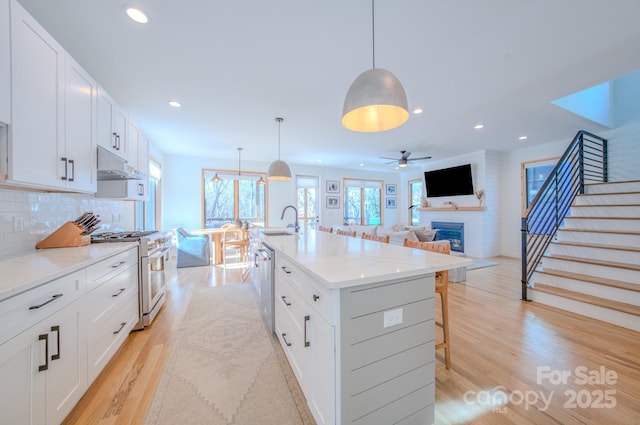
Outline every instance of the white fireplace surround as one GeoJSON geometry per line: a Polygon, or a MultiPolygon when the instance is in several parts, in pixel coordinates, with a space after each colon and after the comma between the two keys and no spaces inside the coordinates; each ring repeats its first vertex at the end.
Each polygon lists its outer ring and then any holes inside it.
{"type": "Polygon", "coordinates": [[[431,210],[427,211],[420,211],[420,224],[431,224],[432,221],[439,222],[449,222],[464,223],[464,252],[468,257],[483,258],[495,255],[491,250],[489,246],[484,246],[489,239],[485,237],[484,231],[488,229],[484,222],[486,217],[487,211],[441,210],[431,210]]]}

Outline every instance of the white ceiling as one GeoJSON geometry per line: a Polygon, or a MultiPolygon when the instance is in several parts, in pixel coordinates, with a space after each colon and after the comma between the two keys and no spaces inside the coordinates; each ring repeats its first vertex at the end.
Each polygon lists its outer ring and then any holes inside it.
{"type": "Polygon", "coordinates": [[[18,0],[69,51],[133,117],[159,148],[167,153],[237,159],[236,147],[243,147],[243,160],[273,161],[277,156],[278,130],[275,117],[284,117],[281,130],[282,159],[292,164],[309,164],[353,168],[364,162],[369,169],[392,170],[379,156],[399,156],[400,150],[412,151],[414,156],[432,155],[433,160],[483,149],[507,150],[532,144],[571,139],[580,128],[597,133],[605,128],[553,105],[550,101],[577,91],[640,70],[640,0],[377,0],[376,5],[376,67],[390,69],[404,85],[410,108],[422,107],[425,113],[411,116],[405,126],[383,133],[353,133],[340,125],[344,96],[353,80],[372,65],[371,8],[370,0],[172,0],[18,0]],[[136,4],[149,12],[151,22],[144,26],[127,19],[122,10],[122,3],[136,4]],[[184,105],[176,110],[167,104],[174,98],[184,105]],[[481,131],[472,129],[478,122],[486,125],[481,131]],[[528,135],[528,141],[517,141],[520,135],[528,135]]]}

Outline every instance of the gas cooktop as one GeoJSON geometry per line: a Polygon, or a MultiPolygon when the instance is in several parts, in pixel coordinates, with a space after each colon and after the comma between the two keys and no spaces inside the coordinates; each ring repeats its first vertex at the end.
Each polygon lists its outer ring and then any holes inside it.
{"type": "Polygon", "coordinates": [[[133,242],[138,241],[142,238],[158,232],[157,230],[150,230],[146,231],[131,231],[109,232],[105,232],[97,234],[92,234],[91,239],[92,243],[111,242],[133,242]]]}

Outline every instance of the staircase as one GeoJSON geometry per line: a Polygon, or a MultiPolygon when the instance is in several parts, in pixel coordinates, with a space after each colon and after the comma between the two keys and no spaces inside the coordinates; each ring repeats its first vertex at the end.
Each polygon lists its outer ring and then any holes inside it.
{"type": "Polygon", "coordinates": [[[634,330],[640,332],[640,181],[585,184],[585,193],[577,196],[571,205],[570,212],[557,232],[534,272],[529,294],[531,300],[634,330]]]}

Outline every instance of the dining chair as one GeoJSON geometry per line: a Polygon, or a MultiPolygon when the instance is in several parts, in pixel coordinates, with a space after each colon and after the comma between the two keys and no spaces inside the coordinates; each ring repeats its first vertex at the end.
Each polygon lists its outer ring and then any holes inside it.
{"type": "Polygon", "coordinates": [[[384,243],[389,243],[390,239],[390,235],[381,236],[379,235],[374,235],[363,232],[361,237],[363,238],[361,239],[376,241],[384,243]]]}
{"type": "Polygon", "coordinates": [[[234,249],[234,254],[240,254],[240,262],[243,264],[248,263],[248,253],[249,243],[248,232],[238,227],[233,226],[231,227],[226,227],[222,239],[223,268],[226,268],[227,264],[227,258],[229,255],[228,250],[234,249]]]}
{"type": "Polygon", "coordinates": [[[356,237],[356,231],[349,231],[341,229],[337,229],[336,232],[336,234],[347,236],[356,237]]]}
{"type": "Polygon", "coordinates": [[[319,225],[317,229],[317,230],[326,232],[331,233],[333,232],[333,228],[331,227],[327,227],[320,225],[319,225]]]}

